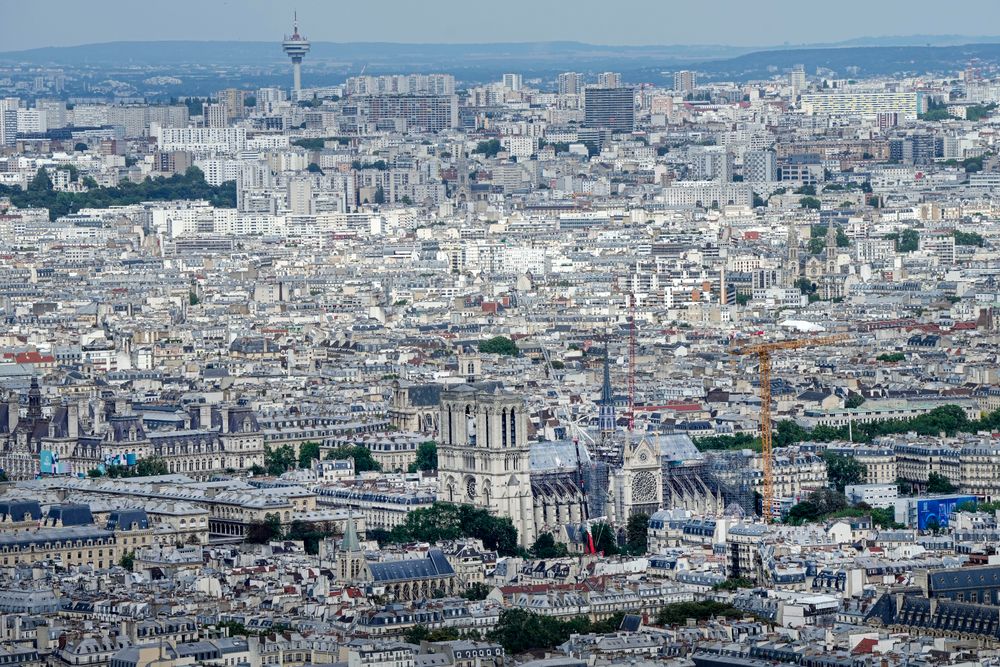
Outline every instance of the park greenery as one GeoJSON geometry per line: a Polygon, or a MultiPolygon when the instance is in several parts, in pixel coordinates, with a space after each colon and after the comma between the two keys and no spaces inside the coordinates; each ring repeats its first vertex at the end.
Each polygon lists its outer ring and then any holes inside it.
{"type": "Polygon", "coordinates": [[[351,139],[348,137],[339,137],[334,136],[322,138],[308,138],[298,139],[291,142],[292,145],[301,147],[310,150],[321,150],[325,148],[327,142],[335,142],[342,145],[350,144],[351,139]]]}
{"type": "Polygon", "coordinates": [[[536,539],[529,551],[531,555],[537,558],[544,559],[564,557],[568,555],[568,551],[566,545],[556,541],[551,533],[546,532],[540,534],[536,539]]]}
{"type": "Polygon", "coordinates": [[[548,615],[542,615],[524,609],[514,608],[502,610],[496,627],[487,634],[487,638],[501,644],[508,654],[515,655],[531,651],[552,649],[566,642],[574,634],[598,633],[603,634],[614,632],[621,624],[624,614],[618,613],[599,621],[592,621],[583,615],[564,620],[548,615]]]}
{"type": "Polygon", "coordinates": [[[985,239],[981,234],[974,232],[963,232],[959,230],[954,230],[955,245],[984,247],[985,239]]]}
{"type": "Polygon", "coordinates": [[[50,221],[86,208],[103,208],[136,204],[146,201],[185,200],[205,199],[213,206],[224,208],[236,208],[236,182],[230,181],[216,187],[206,183],[203,172],[199,168],[191,166],[183,175],[177,174],[167,177],[147,178],[140,183],[124,180],[114,187],[100,187],[91,177],[84,177],[82,182],[88,189],[84,192],[55,191],[47,172],[40,168],[25,190],[15,186],[0,185],[0,197],[8,197],[13,205],[19,208],[45,208],[49,210],[50,221]]]}
{"type": "Polygon", "coordinates": [[[287,625],[278,623],[273,625],[266,629],[253,629],[247,628],[243,623],[236,621],[229,620],[223,621],[216,624],[218,628],[227,630],[230,637],[241,636],[247,637],[254,636],[262,636],[282,632],[291,628],[287,625]]]}
{"type": "Polygon", "coordinates": [[[513,340],[504,336],[496,336],[479,343],[478,348],[479,352],[483,353],[504,355],[509,356],[518,356],[519,352],[517,347],[513,340]]]}
{"type": "Polygon", "coordinates": [[[877,356],[875,360],[887,363],[895,363],[899,362],[904,361],[906,357],[905,353],[901,352],[893,352],[891,353],[884,353],[877,356]]]}
{"type": "Polygon", "coordinates": [[[368,448],[358,445],[346,446],[336,448],[329,451],[326,456],[326,460],[334,460],[353,459],[355,467],[355,472],[377,471],[381,471],[381,466],[374,458],[371,452],[368,448]]]}
{"type": "Polygon", "coordinates": [[[734,592],[740,589],[749,588],[754,588],[756,585],[754,581],[750,579],[741,577],[730,578],[713,586],[713,591],[721,591],[734,592]]]}
{"type": "Polygon", "coordinates": [[[446,502],[435,502],[431,507],[414,510],[408,513],[404,522],[390,531],[370,530],[368,536],[384,544],[391,543],[399,544],[417,542],[432,543],[463,538],[481,539],[486,549],[497,551],[502,556],[520,555],[524,552],[518,548],[517,532],[509,517],[494,517],[488,510],[464,504],[460,505],[446,502]]]}
{"type": "MultiPolygon", "coordinates": [[[[772,442],[774,447],[783,447],[801,442],[830,442],[838,440],[849,440],[866,443],[882,436],[914,432],[919,435],[935,436],[941,433],[952,436],[958,433],[975,433],[981,431],[1000,429],[1000,410],[989,413],[976,420],[969,419],[964,410],[958,405],[944,405],[916,417],[905,419],[894,419],[854,424],[850,427],[836,427],[821,425],[808,429],[790,420],[779,420],[772,431],[772,442]]],[[[694,443],[700,451],[716,451],[750,449],[761,452],[760,438],[744,433],[740,434],[708,436],[694,439],[694,443]]]]}
{"type": "Polygon", "coordinates": [[[153,476],[169,474],[169,469],[166,462],[160,457],[152,456],[137,461],[135,465],[115,465],[107,466],[103,472],[99,469],[88,470],[88,476],[92,478],[102,477],[117,478],[123,478],[153,476]]]}
{"type": "Polygon", "coordinates": [[[263,521],[253,521],[248,524],[245,541],[250,543],[263,544],[278,540],[302,541],[306,553],[314,555],[319,554],[319,544],[324,539],[342,534],[337,526],[331,522],[310,522],[295,520],[288,525],[287,529],[283,529],[279,515],[275,513],[267,513],[263,521]]]}
{"type": "Polygon", "coordinates": [[[843,518],[857,518],[870,517],[873,525],[883,528],[890,529],[902,528],[895,521],[894,509],[890,508],[872,508],[862,503],[854,507],[850,506],[847,499],[841,492],[830,489],[818,489],[810,494],[806,499],[792,506],[783,522],[790,525],[803,525],[807,523],[823,522],[843,518]]]}
{"type": "Polygon", "coordinates": [[[916,229],[907,228],[898,233],[894,232],[886,235],[884,238],[895,241],[896,251],[902,253],[908,253],[913,252],[919,249],[919,233],[916,229]]]}
{"type": "Polygon", "coordinates": [[[481,154],[488,158],[494,158],[502,149],[500,141],[497,139],[491,139],[487,141],[480,141],[472,152],[476,154],[481,154]]]}

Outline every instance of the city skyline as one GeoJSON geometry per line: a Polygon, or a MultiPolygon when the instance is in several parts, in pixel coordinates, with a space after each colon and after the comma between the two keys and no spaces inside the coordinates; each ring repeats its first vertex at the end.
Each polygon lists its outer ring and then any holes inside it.
{"type": "Polygon", "coordinates": [[[506,2],[504,11],[491,14],[489,32],[482,31],[478,16],[456,0],[436,0],[433,13],[402,0],[388,0],[385,13],[390,20],[374,21],[364,7],[346,4],[334,7],[318,0],[301,0],[293,5],[254,0],[237,5],[226,0],[176,0],[170,12],[160,12],[153,22],[143,10],[121,0],[103,1],[101,13],[74,1],[60,0],[42,5],[20,4],[6,6],[4,27],[0,28],[0,51],[124,41],[269,41],[286,31],[295,10],[313,42],[382,42],[463,44],[519,42],[574,41],[599,45],[721,45],[764,48],[779,46],[833,44],[845,41],[912,37],[916,46],[925,38],[960,36],[975,40],[992,36],[990,31],[972,31],[967,16],[976,14],[976,26],[1000,25],[1000,6],[987,0],[965,3],[963,13],[940,14],[930,2],[906,3],[906,13],[900,13],[898,1],[875,6],[856,0],[846,1],[822,21],[814,21],[789,0],[776,0],[766,14],[753,6],[729,0],[714,4],[710,12],[699,6],[676,7],[644,0],[629,0],[616,6],[629,10],[620,21],[595,20],[607,8],[597,0],[581,0],[570,13],[554,2],[530,3],[525,0],[506,2]],[[720,11],[731,19],[723,25],[714,20],[720,11]],[[630,21],[626,17],[642,15],[643,21],[630,21]],[[858,13],[863,12],[866,20],[859,24],[858,13]],[[25,30],[34,25],[41,30],[25,30]]]}

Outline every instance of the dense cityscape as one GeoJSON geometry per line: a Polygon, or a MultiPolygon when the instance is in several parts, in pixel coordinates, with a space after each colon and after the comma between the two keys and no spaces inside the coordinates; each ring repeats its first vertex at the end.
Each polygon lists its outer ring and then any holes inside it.
{"type": "Polygon", "coordinates": [[[27,52],[0,55],[0,664],[24,667],[318,667],[598,667],[607,665],[868,667],[1000,664],[1000,59],[965,54],[960,62],[881,74],[861,50],[844,49],[840,66],[792,63],[780,49],[751,56],[777,63],[735,79],[721,65],[646,71],[470,69],[342,71],[322,59],[320,84],[310,80],[313,48],[308,17],[291,11],[270,47],[283,59],[280,73],[226,61],[210,76],[248,82],[207,92],[206,66],[40,62],[27,52]]]}

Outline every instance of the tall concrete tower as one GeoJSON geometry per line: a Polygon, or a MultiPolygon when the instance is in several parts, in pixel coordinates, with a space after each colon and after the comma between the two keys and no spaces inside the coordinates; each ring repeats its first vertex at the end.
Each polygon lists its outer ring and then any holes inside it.
{"type": "Polygon", "coordinates": [[[293,97],[297,102],[301,89],[301,64],[304,57],[310,49],[310,44],[306,38],[298,33],[297,12],[294,17],[293,32],[291,36],[286,36],[282,44],[283,51],[291,58],[293,66],[293,97]]]}

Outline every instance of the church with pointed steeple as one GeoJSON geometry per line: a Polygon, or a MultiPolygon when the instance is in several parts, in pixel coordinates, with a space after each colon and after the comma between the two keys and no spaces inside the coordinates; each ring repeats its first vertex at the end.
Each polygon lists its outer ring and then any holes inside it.
{"type": "Polygon", "coordinates": [[[430,599],[436,597],[462,594],[464,585],[440,548],[430,548],[422,557],[391,560],[369,561],[361,545],[353,516],[349,516],[340,548],[336,557],[336,574],[338,581],[344,584],[370,586],[376,594],[383,595],[394,601],[406,601],[430,599]]]}

